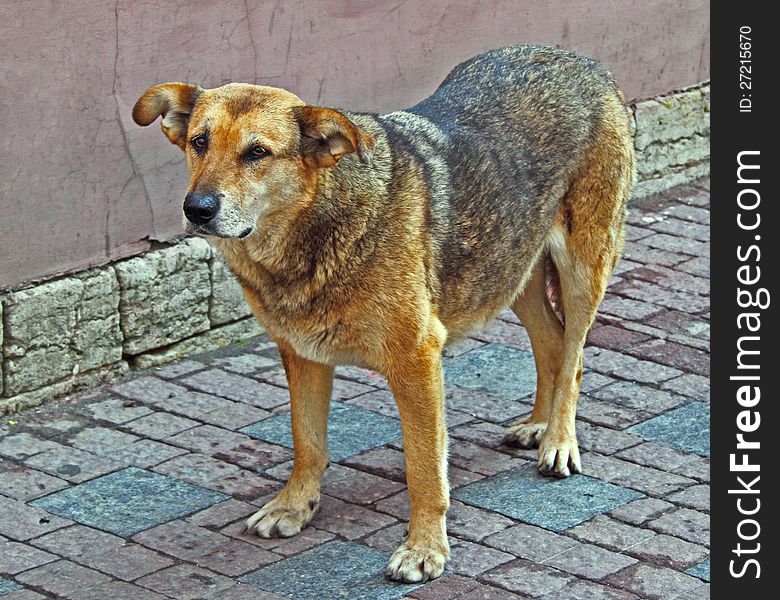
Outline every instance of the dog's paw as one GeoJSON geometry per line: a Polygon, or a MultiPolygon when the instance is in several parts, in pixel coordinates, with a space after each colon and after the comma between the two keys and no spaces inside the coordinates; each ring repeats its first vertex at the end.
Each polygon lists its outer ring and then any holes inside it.
{"type": "Polygon", "coordinates": [[[391,557],[386,570],[387,576],[396,581],[407,583],[425,582],[439,577],[443,572],[445,563],[449,555],[448,546],[430,542],[411,544],[407,542],[398,547],[391,557]]]}
{"type": "Polygon", "coordinates": [[[503,441],[504,444],[520,448],[529,449],[538,447],[543,436],[547,428],[547,422],[530,422],[527,418],[508,427],[506,434],[503,441]]]}
{"type": "Polygon", "coordinates": [[[256,535],[263,538],[285,538],[293,536],[300,532],[313,517],[319,507],[319,502],[315,499],[299,504],[294,504],[278,496],[266,504],[248,519],[243,533],[256,535]]]}
{"type": "Polygon", "coordinates": [[[542,439],[539,445],[538,460],[538,471],[544,475],[564,478],[573,473],[581,473],[582,469],[576,436],[552,436],[548,433],[542,439]]]}

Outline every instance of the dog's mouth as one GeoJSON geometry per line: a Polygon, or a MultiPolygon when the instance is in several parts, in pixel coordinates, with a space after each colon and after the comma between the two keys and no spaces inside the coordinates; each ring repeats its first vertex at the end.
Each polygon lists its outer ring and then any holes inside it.
{"type": "Polygon", "coordinates": [[[250,235],[254,231],[254,227],[248,227],[237,235],[230,235],[214,231],[207,226],[198,226],[188,222],[186,229],[187,233],[218,237],[224,239],[243,239],[250,235]]]}

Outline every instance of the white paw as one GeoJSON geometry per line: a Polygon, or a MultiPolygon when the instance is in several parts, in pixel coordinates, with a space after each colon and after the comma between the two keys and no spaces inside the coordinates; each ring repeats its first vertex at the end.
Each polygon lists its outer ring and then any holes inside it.
{"type": "Polygon", "coordinates": [[[538,447],[543,436],[547,428],[547,422],[529,422],[527,418],[510,426],[507,431],[504,441],[505,444],[521,448],[530,449],[538,447]]]}
{"type": "Polygon", "coordinates": [[[407,542],[403,544],[394,552],[389,561],[386,572],[391,579],[406,583],[425,582],[439,577],[443,572],[445,563],[449,555],[448,546],[435,543],[419,543],[412,545],[407,542]]]}
{"type": "Polygon", "coordinates": [[[538,460],[538,471],[544,475],[564,478],[573,473],[582,473],[581,463],[576,436],[552,436],[548,434],[543,437],[539,445],[538,460]]]}
{"type": "Polygon", "coordinates": [[[302,503],[298,506],[294,506],[282,500],[278,496],[266,504],[249,518],[246,523],[244,533],[253,534],[263,538],[286,538],[298,534],[313,517],[319,507],[319,501],[314,499],[302,503]]]}

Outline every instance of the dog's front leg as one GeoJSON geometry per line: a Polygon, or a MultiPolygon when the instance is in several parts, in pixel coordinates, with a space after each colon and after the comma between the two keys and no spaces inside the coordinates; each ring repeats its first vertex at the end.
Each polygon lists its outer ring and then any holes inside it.
{"type": "Polygon", "coordinates": [[[417,582],[435,578],[442,574],[445,562],[449,555],[445,516],[449,505],[449,493],[447,477],[447,435],[445,423],[441,352],[444,339],[442,335],[430,334],[418,347],[402,349],[391,361],[387,373],[389,382],[397,403],[401,419],[408,488],[410,499],[410,514],[407,540],[393,553],[386,572],[393,579],[406,582],[417,582]]]}
{"type": "Polygon", "coordinates": [[[247,521],[246,531],[263,537],[289,537],[298,533],[311,520],[319,506],[321,478],[328,464],[327,423],[333,380],[333,367],[310,361],[300,356],[288,344],[278,343],[289,386],[291,402],[291,413],[294,453],[294,464],[292,473],[286,485],[277,496],[266,504],[247,521]]]}

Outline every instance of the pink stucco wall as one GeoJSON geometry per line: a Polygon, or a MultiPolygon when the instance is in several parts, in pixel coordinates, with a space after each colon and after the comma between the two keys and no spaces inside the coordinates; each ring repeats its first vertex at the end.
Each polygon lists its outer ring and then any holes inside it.
{"type": "Polygon", "coordinates": [[[8,287],[67,271],[82,269],[145,250],[155,240],[165,240],[180,233],[180,208],[185,182],[180,151],[166,142],[157,128],[141,129],[130,120],[130,108],[146,87],[162,81],[185,80],[212,87],[230,81],[248,81],[289,88],[309,102],[363,110],[386,111],[407,106],[431,93],[450,69],[460,61],[488,48],[522,42],[557,45],[598,58],[613,72],[629,98],[646,98],[709,79],[709,3],[704,0],[491,0],[427,0],[245,0],[208,1],[88,0],[65,2],[22,0],[0,4],[0,287],[8,287]]]}

